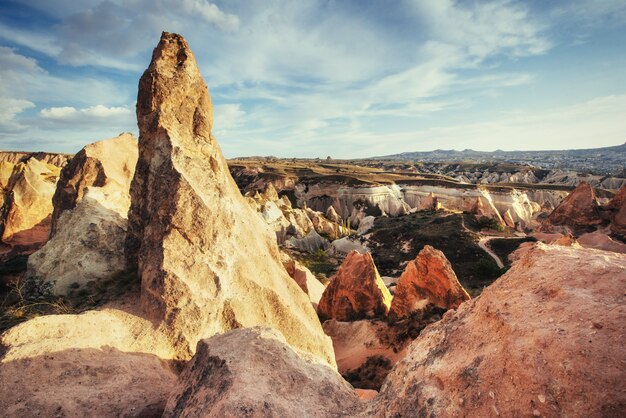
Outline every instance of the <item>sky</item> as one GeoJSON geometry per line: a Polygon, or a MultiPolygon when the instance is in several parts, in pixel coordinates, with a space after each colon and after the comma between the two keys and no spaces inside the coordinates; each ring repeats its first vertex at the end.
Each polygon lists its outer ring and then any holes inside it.
{"type": "Polygon", "coordinates": [[[86,144],[128,131],[137,135],[135,108],[138,81],[163,31],[180,33],[188,39],[210,91],[215,113],[214,132],[226,157],[252,156],[357,158],[436,149],[523,150],[590,148],[626,143],[626,0],[479,1],[427,0],[80,0],[0,0],[0,149],[75,153],[86,144]]]}

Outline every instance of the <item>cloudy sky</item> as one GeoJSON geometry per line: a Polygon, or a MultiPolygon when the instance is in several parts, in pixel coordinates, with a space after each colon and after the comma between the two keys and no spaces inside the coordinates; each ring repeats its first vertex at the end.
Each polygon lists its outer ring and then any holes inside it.
{"type": "Polygon", "coordinates": [[[85,144],[126,131],[137,132],[134,108],[139,78],[162,31],[182,33],[189,41],[212,95],[215,111],[215,133],[226,156],[263,155],[350,158],[441,148],[490,150],[587,148],[622,144],[626,139],[626,0],[485,1],[419,0],[79,0],[1,0],[0,5],[0,149],[75,152],[85,144]]]}

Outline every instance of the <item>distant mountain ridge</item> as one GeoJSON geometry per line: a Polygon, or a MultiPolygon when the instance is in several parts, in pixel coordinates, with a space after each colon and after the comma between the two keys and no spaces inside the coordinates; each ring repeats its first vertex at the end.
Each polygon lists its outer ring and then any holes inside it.
{"type": "Polygon", "coordinates": [[[607,174],[614,173],[624,170],[626,162],[626,143],[616,146],[598,148],[563,150],[519,151],[505,151],[501,150],[491,151],[478,151],[467,149],[461,151],[437,149],[433,151],[419,152],[410,152],[367,158],[370,159],[414,161],[431,162],[498,162],[502,161],[519,164],[527,164],[546,169],[570,169],[580,171],[588,171],[607,174]]]}

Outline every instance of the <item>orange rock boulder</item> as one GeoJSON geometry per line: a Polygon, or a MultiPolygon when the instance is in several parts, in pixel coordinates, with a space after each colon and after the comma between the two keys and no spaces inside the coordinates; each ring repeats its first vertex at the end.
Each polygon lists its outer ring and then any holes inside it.
{"type": "Polygon", "coordinates": [[[623,416],[626,405],[623,332],[626,316],[624,304],[624,289],[626,285],[626,255],[597,250],[539,244],[527,250],[508,272],[485,290],[480,297],[463,304],[455,311],[449,311],[441,321],[426,328],[409,348],[408,355],[398,363],[385,382],[375,403],[364,416],[511,417],[611,417],[623,416]]]}
{"type": "Polygon", "coordinates": [[[383,282],[369,253],[360,254],[356,251],[351,251],[346,258],[322,295],[318,307],[318,314],[322,320],[331,319],[342,321],[349,321],[387,315],[391,300],[391,295],[383,282]]]}
{"type": "Polygon", "coordinates": [[[554,210],[548,217],[546,222],[548,226],[554,225],[559,226],[567,226],[577,231],[582,231],[594,228],[599,225],[602,221],[599,207],[594,189],[587,182],[581,182],[554,210]]]}
{"type": "Polygon", "coordinates": [[[424,309],[430,305],[445,309],[455,309],[464,301],[470,299],[469,295],[459,282],[450,263],[442,252],[427,245],[420,252],[414,261],[409,262],[397,283],[389,314],[393,318],[408,317],[411,313],[424,309]]]}

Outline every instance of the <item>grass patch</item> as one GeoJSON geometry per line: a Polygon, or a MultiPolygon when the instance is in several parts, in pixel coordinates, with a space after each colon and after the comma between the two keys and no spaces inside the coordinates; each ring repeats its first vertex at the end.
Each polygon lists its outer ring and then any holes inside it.
{"type": "Polygon", "coordinates": [[[59,314],[75,314],[101,306],[108,302],[118,299],[123,296],[134,293],[139,294],[140,288],[140,280],[135,271],[126,271],[118,274],[107,280],[93,281],[81,287],[76,283],[70,290],[66,296],[56,296],[51,293],[51,284],[34,279],[20,280],[10,286],[9,291],[5,293],[0,308],[0,333],[22,322],[39,316],[59,314]]]}
{"type": "Polygon", "coordinates": [[[421,211],[416,213],[390,218],[383,217],[377,219],[371,231],[370,244],[372,255],[381,275],[395,277],[399,276],[403,267],[409,260],[413,260],[425,245],[430,245],[443,252],[451,263],[460,283],[473,295],[479,294],[485,286],[489,285],[503,273],[495,264],[492,258],[487,255],[478,245],[478,236],[473,233],[466,231],[462,224],[464,218],[469,220],[470,216],[465,214],[429,211],[421,211]]]}
{"type": "Polygon", "coordinates": [[[517,250],[520,245],[525,242],[536,242],[537,240],[533,237],[524,237],[526,238],[510,239],[505,239],[495,238],[488,241],[487,244],[492,251],[499,257],[506,267],[510,267],[511,263],[508,258],[509,255],[516,250],[517,250]]]}

